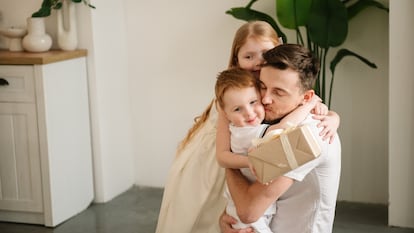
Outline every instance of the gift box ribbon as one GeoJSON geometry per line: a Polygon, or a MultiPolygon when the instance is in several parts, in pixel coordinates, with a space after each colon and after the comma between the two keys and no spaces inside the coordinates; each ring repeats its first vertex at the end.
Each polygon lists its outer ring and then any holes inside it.
{"type": "MultiPolygon", "coordinates": [[[[292,169],[294,169],[298,167],[298,163],[295,156],[291,145],[289,141],[289,137],[286,135],[290,132],[296,128],[298,126],[288,122],[289,127],[285,129],[276,129],[269,132],[262,138],[256,138],[252,140],[252,146],[257,147],[261,144],[269,141],[278,137],[280,137],[280,138],[282,145],[284,151],[289,165],[292,169]]],[[[280,166],[278,165],[280,167],[286,167],[285,164],[280,164],[280,166]]]]}

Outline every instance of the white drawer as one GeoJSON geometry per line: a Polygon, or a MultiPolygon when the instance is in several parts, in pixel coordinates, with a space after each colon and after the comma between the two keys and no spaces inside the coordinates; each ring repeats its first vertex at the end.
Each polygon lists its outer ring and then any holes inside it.
{"type": "Polygon", "coordinates": [[[0,65],[0,102],[34,102],[35,99],[33,66],[15,65],[0,65]]]}

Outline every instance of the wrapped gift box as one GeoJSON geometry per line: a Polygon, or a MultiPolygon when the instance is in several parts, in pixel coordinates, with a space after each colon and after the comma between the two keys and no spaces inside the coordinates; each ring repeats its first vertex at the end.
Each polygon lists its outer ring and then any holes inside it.
{"type": "Polygon", "coordinates": [[[321,149],[315,137],[312,133],[308,125],[303,125],[297,127],[288,129],[271,136],[266,135],[262,143],[258,143],[257,148],[249,152],[248,157],[254,168],[258,179],[262,183],[267,183],[281,175],[298,167],[314,159],[320,155],[321,149]]]}

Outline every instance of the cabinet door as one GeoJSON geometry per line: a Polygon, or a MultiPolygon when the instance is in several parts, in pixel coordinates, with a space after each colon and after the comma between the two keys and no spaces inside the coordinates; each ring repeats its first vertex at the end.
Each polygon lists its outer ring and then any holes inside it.
{"type": "Polygon", "coordinates": [[[43,208],[42,200],[40,163],[36,113],[35,104],[26,103],[0,103],[0,210],[42,212],[43,208]]]}

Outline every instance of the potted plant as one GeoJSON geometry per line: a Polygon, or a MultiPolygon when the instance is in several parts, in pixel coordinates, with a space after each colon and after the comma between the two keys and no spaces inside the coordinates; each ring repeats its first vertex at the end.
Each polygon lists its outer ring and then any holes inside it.
{"type": "MultiPolygon", "coordinates": [[[[281,25],[286,28],[295,30],[296,34],[296,43],[307,46],[312,52],[318,56],[321,66],[321,70],[314,88],[316,93],[330,106],[331,100],[335,69],[337,64],[346,56],[351,56],[355,57],[372,68],[376,68],[376,65],[365,58],[356,53],[344,48],[340,49],[330,63],[329,66],[331,73],[329,87],[327,87],[326,72],[327,63],[326,59],[330,48],[342,45],[346,39],[348,31],[348,21],[368,7],[375,7],[382,10],[389,11],[389,9],[382,4],[374,0],[359,0],[355,1],[345,0],[276,0],[276,16],[281,25]]],[[[256,11],[250,7],[258,0],[252,0],[244,7],[240,7],[232,8],[225,12],[236,18],[247,21],[256,20],[262,20],[267,22],[272,25],[284,42],[288,42],[286,36],[276,22],[274,18],[262,12],[256,11]]]]}
{"type": "MultiPolygon", "coordinates": [[[[52,9],[53,9],[57,10],[62,8],[63,2],[65,0],[43,0],[43,1],[39,10],[32,14],[32,17],[45,17],[50,16],[52,9]]],[[[91,5],[89,0],[69,0],[74,3],[78,3],[83,2],[85,5],[90,7],[91,8],[95,9],[95,6],[91,5]]]]}
{"type": "Polygon", "coordinates": [[[87,6],[91,8],[95,9],[95,6],[91,5],[89,0],[43,0],[43,1],[39,10],[32,14],[32,16],[29,20],[31,21],[39,19],[43,20],[44,17],[50,16],[53,9],[57,10],[57,43],[59,48],[63,50],[76,50],[78,42],[77,37],[77,30],[75,8],[74,3],[79,3],[83,2],[87,6]],[[67,24],[64,24],[64,17],[66,20],[67,24]],[[64,11],[66,7],[68,10],[64,11]]]}

